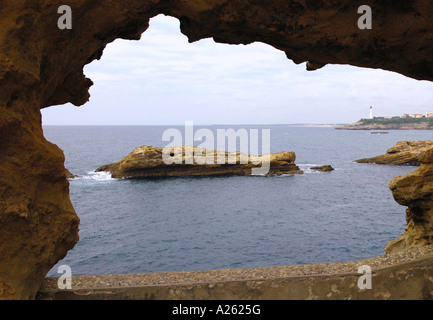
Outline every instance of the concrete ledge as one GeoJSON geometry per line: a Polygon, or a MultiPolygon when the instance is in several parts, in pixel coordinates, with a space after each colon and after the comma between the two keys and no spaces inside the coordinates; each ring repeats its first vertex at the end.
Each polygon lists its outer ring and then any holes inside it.
{"type": "MultiPolygon", "coordinates": [[[[433,255],[427,254],[408,261],[398,262],[372,268],[372,289],[359,290],[358,281],[361,276],[355,268],[353,272],[304,275],[306,276],[281,275],[282,270],[293,267],[304,268],[319,266],[331,271],[349,263],[245,269],[231,270],[120,275],[77,276],[72,278],[73,289],[69,290],[61,290],[57,288],[57,278],[46,278],[38,294],[37,299],[62,300],[345,300],[349,299],[358,300],[428,300],[433,299],[433,255]],[[156,284],[148,279],[162,279],[162,284],[156,284]],[[257,276],[257,272],[268,274],[269,277],[257,276]],[[233,280],[223,275],[234,275],[233,280]],[[165,277],[172,281],[164,282],[165,277]],[[244,279],[235,276],[241,274],[244,279]],[[200,279],[199,275],[208,275],[200,279]]],[[[348,264],[353,268],[372,261],[367,259],[348,264]]],[[[395,257],[384,256],[393,261],[395,257]]]]}

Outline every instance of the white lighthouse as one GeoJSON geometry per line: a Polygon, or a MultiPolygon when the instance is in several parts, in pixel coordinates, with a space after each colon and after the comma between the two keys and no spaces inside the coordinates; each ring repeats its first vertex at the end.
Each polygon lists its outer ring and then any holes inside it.
{"type": "Polygon", "coordinates": [[[370,119],[373,119],[373,108],[371,105],[370,110],[370,119]]]}

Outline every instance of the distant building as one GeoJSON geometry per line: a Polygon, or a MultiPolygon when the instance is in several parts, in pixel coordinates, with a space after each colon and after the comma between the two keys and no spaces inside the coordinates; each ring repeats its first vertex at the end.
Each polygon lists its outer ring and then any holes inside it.
{"type": "Polygon", "coordinates": [[[428,111],[430,112],[426,112],[426,117],[428,118],[433,117],[433,111],[428,111]]]}
{"type": "Polygon", "coordinates": [[[370,119],[373,119],[373,108],[371,105],[370,110],[370,119]]]}
{"type": "Polygon", "coordinates": [[[403,118],[410,118],[410,114],[408,113],[404,113],[403,118]]]}
{"type": "Polygon", "coordinates": [[[422,114],[413,114],[413,118],[422,118],[425,116],[422,114]]]}

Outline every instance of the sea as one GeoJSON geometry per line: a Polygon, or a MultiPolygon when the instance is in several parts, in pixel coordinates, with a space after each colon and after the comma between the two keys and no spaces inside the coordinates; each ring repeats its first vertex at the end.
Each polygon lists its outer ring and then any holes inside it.
{"type": "Polygon", "coordinates": [[[396,203],[388,186],[393,177],[405,175],[417,168],[412,166],[395,166],[354,163],[358,159],[380,155],[400,140],[431,140],[433,131],[390,131],[386,134],[373,134],[369,131],[355,131],[337,130],[333,127],[289,125],[224,126],[200,126],[212,130],[223,129],[270,130],[270,152],[292,151],[296,152],[296,163],[305,173],[301,175],[163,178],[147,180],[113,179],[108,172],[94,172],[99,166],[119,161],[137,147],[147,145],[164,148],[169,143],[163,141],[162,136],[167,129],[175,128],[183,133],[184,126],[43,126],[45,137],[64,151],[66,168],[78,177],[70,180],[70,192],[71,200],[80,219],[79,241],[73,249],[49,271],[48,276],[59,276],[59,265],[69,266],[73,275],[115,274],[207,270],[323,263],[357,260],[384,254],[385,245],[403,233],[406,225],[405,208],[396,203]],[[310,167],[330,164],[335,170],[331,172],[314,172],[310,167]]]}

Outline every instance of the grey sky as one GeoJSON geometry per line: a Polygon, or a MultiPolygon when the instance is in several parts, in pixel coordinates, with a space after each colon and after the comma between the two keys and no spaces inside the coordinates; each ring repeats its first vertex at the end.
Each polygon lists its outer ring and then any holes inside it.
{"type": "Polygon", "coordinates": [[[91,97],[88,103],[78,108],[69,104],[43,110],[43,123],[49,125],[146,125],[150,124],[173,125],[183,125],[185,121],[192,121],[196,124],[282,124],[305,123],[341,123],[354,122],[369,115],[369,108],[372,104],[376,116],[389,116],[433,111],[433,83],[414,80],[392,72],[344,66],[328,66],[313,72],[307,72],[304,64],[296,65],[281,52],[265,44],[237,45],[217,44],[210,38],[189,45],[186,37],[179,32],[179,20],[159,15],[151,20],[150,28],[144,33],[140,41],[118,40],[107,46],[101,59],[85,67],[85,74],[95,82],[94,86],[90,89],[91,97]]]}

